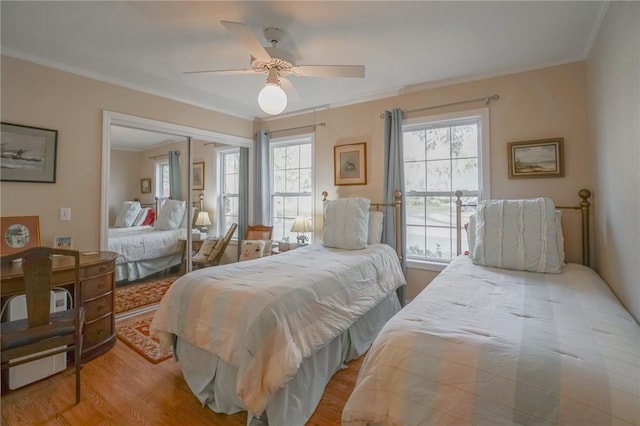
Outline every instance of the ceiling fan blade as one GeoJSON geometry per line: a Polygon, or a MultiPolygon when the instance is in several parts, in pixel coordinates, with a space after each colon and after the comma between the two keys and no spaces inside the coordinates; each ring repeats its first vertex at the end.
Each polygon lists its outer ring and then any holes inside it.
{"type": "Polygon", "coordinates": [[[299,94],[290,80],[284,77],[280,77],[280,81],[282,89],[284,90],[288,97],[290,101],[297,101],[301,100],[301,98],[299,94]]]}
{"type": "Polygon", "coordinates": [[[218,76],[223,75],[228,75],[249,74],[253,74],[257,72],[253,69],[230,69],[228,70],[210,70],[188,71],[182,73],[185,74],[214,74],[218,76]]]}
{"type": "Polygon", "coordinates": [[[364,78],[365,74],[365,67],[362,65],[303,65],[292,67],[292,72],[296,75],[306,77],[337,77],[360,78],[364,78]]]}
{"type": "Polygon", "coordinates": [[[222,25],[240,42],[247,48],[252,56],[265,62],[271,62],[271,57],[267,51],[261,43],[256,37],[250,27],[242,23],[227,21],[221,21],[222,25]]]}

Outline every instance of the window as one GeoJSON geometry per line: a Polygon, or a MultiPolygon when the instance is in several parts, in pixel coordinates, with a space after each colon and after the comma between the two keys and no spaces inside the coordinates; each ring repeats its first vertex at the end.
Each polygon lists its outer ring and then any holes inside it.
{"type": "MultiPolygon", "coordinates": [[[[478,200],[488,196],[488,112],[484,109],[424,119],[418,122],[405,122],[403,129],[404,169],[405,179],[407,237],[406,241],[407,259],[411,260],[448,263],[456,254],[456,241],[455,222],[456,218],[455,191],[460,190],[464,191],[463,204],[476,204],[478,200]]],[[[463,250],[466,250],[466,238],[462,238],[463,242],[463,250]]],[[[469,211],[462,214],[468,218],[469,211]]]]}
{"type": "MultiPolygon", "coordinates": [[[[218,231],[220,235],[224,235],[231,225],[238,222],[239,204],[239,148],[229,150],[219,151],[218,156],[220,176],[220,188],[219,192],[220,196],[220,204],[218,226],[218,231]]],[[[233,237],[237,239],[237,230],[233,237]]]]}
{"type": "MultiPolygon", "coordinates": [[[[289,242],[295,242],[297,234],[290,231],[296,216],[312,217],[313,199],[313,154],[312,135],[290,139],[272,140],[271,146],[272,205],[273,239],[278,241],[285,237],[289,237],[289,242]]],[[[314,235],[306,235],[311,241],[314,235]]]]}
{"type": "Polygon", "coordinates": [[[166,198],[170,197],[170,191],[169,168],[169,163],[168,158],[164,160],[158,161],[155,163],[156,183],[155,191],[155,195],[160,198],[166,198]]]}

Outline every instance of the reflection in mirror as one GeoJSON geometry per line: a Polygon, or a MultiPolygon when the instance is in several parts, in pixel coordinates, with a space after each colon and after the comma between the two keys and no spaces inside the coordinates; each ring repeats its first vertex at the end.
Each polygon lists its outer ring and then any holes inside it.
{"type": "Polygon", "coordinates": [[[187,196],[189,179],[188,138],[175,135],[111,125],[111,157],[109,175],[108,199],[109,209],[108,250],[119,253],[116,263],[116,285],[121,288],[130,284],[144,283],[149,285],[148,291],[162,288],[162,283],[168,283],[185,272],[183,261],[193,213],[187,205],[187,196]]]}

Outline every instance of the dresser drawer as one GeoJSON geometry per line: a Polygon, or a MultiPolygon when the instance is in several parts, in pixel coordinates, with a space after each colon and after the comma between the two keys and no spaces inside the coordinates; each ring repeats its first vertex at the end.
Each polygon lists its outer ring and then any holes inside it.
{"type": "Polygon", "coordinates": [[[113,332],[112,328],[113,320],[112,314],[111,314],[97,320],[85,324],[85,332],[83,348],[87,349],[108,339],[112,336],[113,332]]]}
{"type": "Polygon", "coordinates": [[[84,280],[81,285],[82,285],[82,297],[83,301],[86,301],[102,295],[112,291],[113,289],[113,275],[107,275],[91,279],[84,280]]]}
{"type": "Polygon", "coordinates": [[[84,268],[84,280],[98,275],[106,274],[115,270],[115,262],[106,262],[101,264],[90,266],[84,268]]]}
{"type": "Polygon", "coordinates": [[[84,303],[85,315],[86,321],[90,321],[96,318],[98,318],[108,313],[111,313],[113,309],[113,297],[110,292],[102,297],[92,300],[88,302],[84,303]]]}

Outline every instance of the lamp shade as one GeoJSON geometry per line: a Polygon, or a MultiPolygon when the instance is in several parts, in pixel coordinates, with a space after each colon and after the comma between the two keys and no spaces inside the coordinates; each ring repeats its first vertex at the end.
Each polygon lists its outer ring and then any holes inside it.
{"type": "Polygon", "coordinates": [[[195,224],[197,226],[206,226],[211,225],[210,219],[208,213],[205,211],[201,211],[200,213],[199,211],[195,224]]]}
{"type": "Polygon", "coordinates": [[[280,114],[287,106],[287,97],[285,93],[278,84],[266,83],[263,89],[259,92],[258,99],[258,103],[261,109],[266,113],[272,115],[280,114]]]}
{"type": "Polygon", "coordinates": [[[291,232],[302,232],[300,233],[312,232],[312,224],[310,218],[306,218],[302,216],[297,216],[295,219],[291,229],[291,232]]]}

